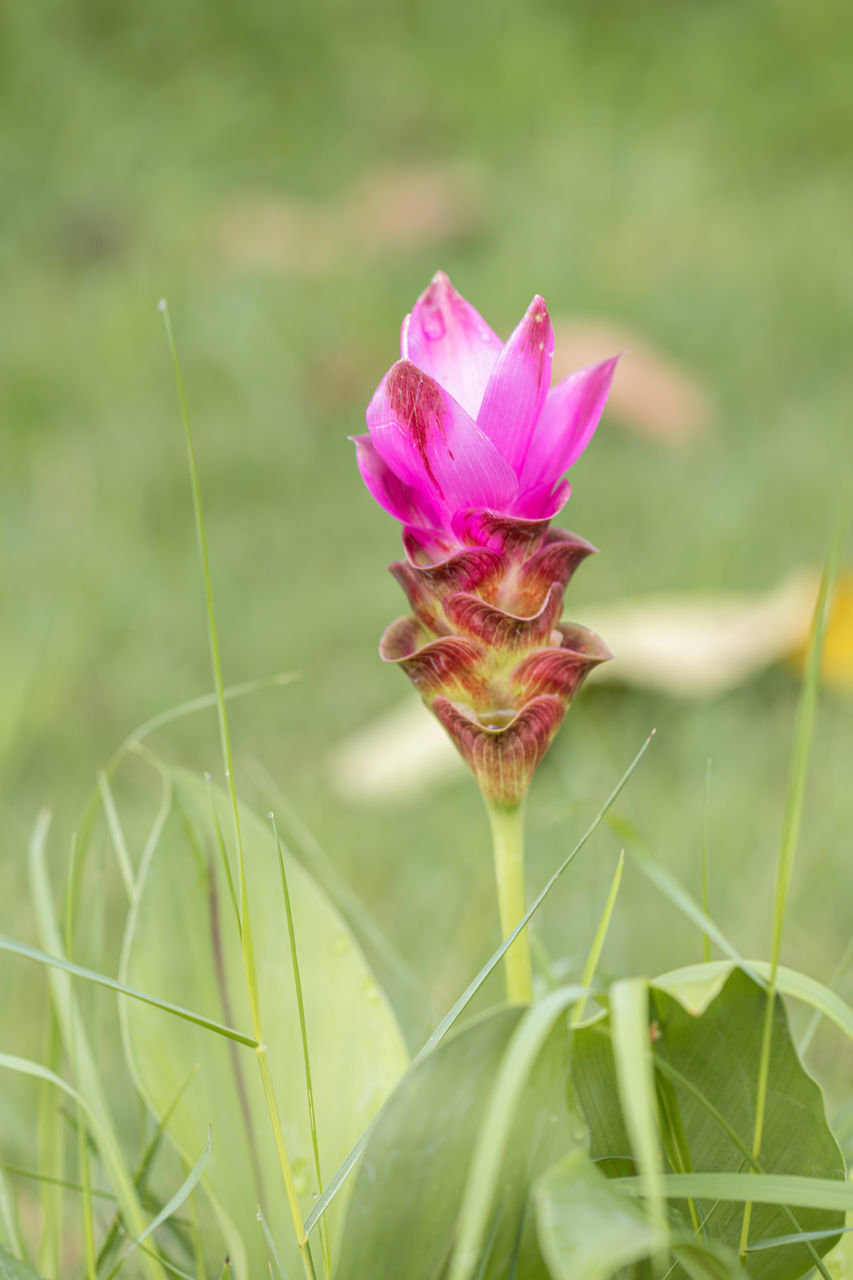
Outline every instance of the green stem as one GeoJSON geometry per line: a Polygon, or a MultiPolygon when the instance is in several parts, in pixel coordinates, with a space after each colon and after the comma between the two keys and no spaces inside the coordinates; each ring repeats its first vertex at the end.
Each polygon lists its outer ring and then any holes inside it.
{"type": "MultiPolygon", "coordinates": [[[[493,840],[494,860],[502,937],[506,938],[525,915],[524,868],[524,802],[511,806],[493,805],[487,802],[493,840]]],[[[507,995],[510,1002],[530,1002],[532,998],[532,969],[528,933],[523,929],[504,956],[507,995]]]]}

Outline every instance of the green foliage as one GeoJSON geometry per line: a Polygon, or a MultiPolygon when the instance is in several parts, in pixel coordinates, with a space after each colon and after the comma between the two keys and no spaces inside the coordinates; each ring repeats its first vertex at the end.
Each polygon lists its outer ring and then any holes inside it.
{"type": "Polygon", "coordinates": [[[42,1276],[26,1263],[17,1258],[0,1243],[0,1280],[45,1280],[42,1276]]]}
{"type": "Polygon", "coordinates": [[[643,1261],[671,1247],[690,1275],[702,1275],[723,1280],[735,1280],[743,1274],[734,1256],[724,1258],[692,1240],[687,1232],[672,1234],[669,1229],[653,1222],[640,1206],[616,1189],[582,1152],[574,1152],[544,1176],[537,1185],[535,1198],[539,1239],[552,1280],[608,1280],[621,1269],[643,1261]]]}
{"type": "MultiPolygon", "coordinates": [[[[467,1172],[489,1102],[491,1084],[525,1014],[513,1006],[490,1013],[457,1032],[409,1072],[397,1088],[371,1134],[356,1180],[346,1222],[336,1280],[363,1280],[368,1258],[371,1280],[435,1280],[444,1275],[454,1246],[467,1172]]],[[[477,1274],[478,1280],[495,1280],[513,1273],[521,1280],[541,1280],[548,1275],[537,1244],[529,1194],[536,1175],[585,1138],[585,1127],[567,1100],[569,1039],[564,1018],[551,1034],[512,1112],[509,1137],[500,1166],[498,1192],[491,1207],[486,1241],[477,1274]]]]}
{"type": "MultiPolygon", "coordinates": [[[[128,1053],[140,1086],[156,1115],[164,1111],[196,1064],[200,1066],[167,1127],[185,1160],[195,1160],[210,1123],[213,1128],[214,1154],[203,1180],[244,1248],[248,1276],[265,1273],[269,1253],[256,1214],[260,1204],[286,1270],[299,1268],[267,1112],[252,1052],[143,1005],[125,1002],[122,1009],[128,1053]]],[[[202,781],[181,773],[175,780],[175,801],[156,845],[140,871],[127,934],[123,977],[148,991],[163,993],[245,1027],[249,1022],[239,935],[221,862],[208,791],[202,781]]],[[[365,961],[345,925],[309,876],[291,861],[288,872],[296,939],[301,961],[321,1160],[326,1177],[346,1154],[406,1065],[406,1054],[395,1020],[365,961]]],[[[270,828],[244,807],[241,814],[252,913],[255,959],[269,1060],[303,1212],[316,1192],[297,1008],[276,845],[270,828]]],[[[214,804],[224,813],[223,794],[214,790],[214,804]]],[[[343,1202],[331,1211],[332,1227],[343,1202]]]]}
{"type": "Polygon", "coordinates": [[[712,979],[703,1006],[689,1010],[657,984],[619,983],[612,992],[620,1026],[613,1038],[624,1064],[616,1071],[609,1013],[571,1031],[567,1014],[579,989],[556,991],[525,1013],[512,1006],[485,1016],[455,1034],[406,1073],[370,1134],[350,1202],[335,1280],[358,1280],[368,1259],[375,1280],[437,1280],[459,1276],[571,1280],[651,1280],[655,1276],[715,1280],[795,1280],[811,1270],[837,1240],[851,1196],[838,1146],[827,1125],[822,1095],[797,1058],[781,1000],[775,1001],[763,1156],[759,1165],[750,1156],[756,1102],[766,989],[737,969],[721,985],[712,979]],[[637,1097],[631,1082],[631,1051],[637,1076],[636,1012],[640,1011],[650,1067],[651,1094],[637,1097]],[[738,1262],[737,1252],[744,1202],[754,1199],[749,1252],[738,1262]],[[653,1183],[635,1174],[638,1143],[645,1164],[659,1163],[653,1183]],[[648,1191],[667,1202],[662,1217],[648,1191]]]}
{"type": "MultiPolygon", "coordinates": [[[[736,969],[701,1013],[690,1012],[667,992],[652,988],[650,1012],[659,1119],[667,1167],[674,1172],[740,1172],[749,1171],[766,991],[736,969]]],[[[781,1000],[775,1006],[768,1095],[760,1169],[767,1173],[844,1180],[845,1169],[839,1148],[828,1127],[821,1091],[799,1063],[781,1000]]],[[[611,1178],[632,1173],[631,1146],[623,1118],[614,1107],[616,1073],[605,1019],[577,1031],[572,1071],[578,1099],[590,1126],[592,1157],[611,1178]]],[[[742,1217],[742,1190],[729,1201],[690,1201],[672,1205],[675,1220],[737,1251],[742,1217]]],[[[843,1215],[836,1210],[800,1209],[793,1211],[774,1205],[757,1205],[753,1211],[750,1245],[798,1231],[829,1230],[843,1226],[843,1215]]],[[[747,1255],[746,1269],[757,1280],[791,1280],[809,1270],[815,1257],[805,1245],[756,1251],[747,1255]]],[[[833,1245],[832,1237],[813,1246],[820,1255],[833,1245]]]]}

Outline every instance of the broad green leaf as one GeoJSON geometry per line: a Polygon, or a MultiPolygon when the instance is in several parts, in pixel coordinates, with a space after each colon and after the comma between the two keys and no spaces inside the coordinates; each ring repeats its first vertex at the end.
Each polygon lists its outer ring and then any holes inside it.
{"type": "Polygon", "coordinates": [[[673,1235],[669,1229],[653,1222],[640,1205],[618,1190],[581,1152],[574,1152],[540,1179],[535,1191],[536,1220],[540,1243],[552,1280],[608,1280],[618,1272],[672,1249],[690,1275],[730,1280],[743,1275],[734,1256],[724,1258],[681,1233],[673,1235]]]}
{"type": "MultiPolygon", "coordinates": [[[[680,1174],[749,1174],[766,990],[735,969],[709,1001],[690,984],[691,1011],[655,984],[651,992],[650,1028],[658,1081],[659,1120],[669,1167],[680,1174]]],[[[841,1154],[827,1124],[822,1094],[799,1062],[781,1001],[777,1001],[774,1016],[769,1091],[760,1165],[762,1173],[841,1181],[846,1176],[841,1154]]],[[[591,1155],[610,1177],[633,1173],[625,1124],[616,1104],[615,1075],[605,1019],[578,1031],[572,1065],[577,1097],[591,1128],[591,1155]]],[[[670,1206],[676,1223],[694,1227],[701,1221],[708,1236],[737,1251],[742,1217],[742,1196],[726,1200],[697,1192],[694,1199],[670,1206]]],[[[840,1210],[755,1204],[749,1244],[802,1231],[830,1231],[844,1224],[840,1210]]],[[[748,1253],[745,1270],[757,1280],[791,1280],[810,1271],[815,1259],[808,1245],[790,1245],[748,1253]]],[[[824,1254],[835,1240],[831,1237],[811,1244],[817,1255],[824,1254]]],[[[720,977],[702,967],[714,982],[720,977]]]]}
{"type": "MultiPolygon", "coordinates": [[[[408,1072],[389,1101],[369,1137],[350,1202],[336,1280],[436,1280],[444,1275],[457,1232],[461,1201],[472,1156],[485,1117],[495,1078],[526,1010],[513,1007],[493,1011],[455,1033],[408,1072]]],[[[585,1138],[585,1128],[568,1104],[569,1036],[564,1016],[551,1032],[518,1099],[501,1162],[497,1196],[490,1213],[483,1251],[476,1274],[479,1280],[502,1280],[511,1274],[518,1280],[545,1280],[548,1274],[538,1246],[529,1197],[536,1177],[585,1138]]]]}
{"type": "MultiPolygon", "coordinates": [[[[136,1001],[121,1001],[126,1048],[141,1090],[157,1116],[164,1112],[196,1063],[199,1070],[174,1112],[167,1130],[186,1161],[194,1161],[212,1123],[217,1147],[203,1177],[222,1223],[233,1223],[245,1249],[248,1278],[267,1274],[268,1248],[256,1214],[260,1205],[285,1268],[293,1275],[302,1270],[253,1051],[136,1001]]],[[[202,781],[182,772],[175,777],[175,803],[160,837],[141,867],[125,943],[122,980],[231,1024],[251,1026],[238,930],[220,858],[207,787],[202,781]]],[[[396,1022],[363,956],[339,916],[303,868],[291,861],[288,870],[296,939],[301,964],[322,1167],[326,1177],[337,1167],[406,1067],[407,1056],[396,1022]]],[[[303,1215],[316,1194],[299,1025],[277,850],[270,826],[241,807],[258,981],[268,1057],[303,1215]]],[[[228,812],[222,792],[213,791],[218,810],[228,812]]],[[[329,1221],[332,1229],[344,1206],[336,1204],[329,1221]]]]}
{"type": "Polygon", "coordinates": [[[0,1245],[0,1280],[45,1280],[42,1276],[26,1263],[17,1258],[2,1245],[0,1245]]]}
{"type": "Polygon", "coordinates": [[[620,1269],[664,1250],[669,1242],[669,1231],[656,1226],[637,1203],[615,1190],[582,1152],[574,1152],[545,1175],[537,1185],[535,1193],[536,1219],[541,1249],[553,1280],[608,1280],[620,1269]]]}
{"type": "MultiPolygon", "coordinates": [[[[706,964],[697,964],[672,971],[656,979],[652,985],[661,990],[667,991],[693,1012],[700,1012],[721,988],[735,966],[729,961],[713,961],[706,964]]],[[[777,972],[777,989],[780,993],[797,999],[811,1006],[837,1025],[849,1038],[853,1039],[853,1010],[832,990],[809,976],[781,965],[777,972]]],[[[748,962],[758,978],[764,981],[769,979],[771,967],[767,962],[748,962]]]]}

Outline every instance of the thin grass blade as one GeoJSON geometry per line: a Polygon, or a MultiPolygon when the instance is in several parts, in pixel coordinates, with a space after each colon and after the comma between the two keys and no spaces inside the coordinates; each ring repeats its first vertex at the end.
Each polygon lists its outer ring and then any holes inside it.
{"type": "Polygon", "coordinates": [[[611,1036],[619,1093],[627,1129],[638,1166],[652,1222],[658,1231],[666,1234],[668,1225],[664,1202],[665,1196],[661,1168],[653,1062],[651,1048],[647,981],[643,979],[630,979],[617,982],[610,989],[611,1036]]]}
{"type": "MultiPolygon", "coordinates": [[[[312,1082],[309,1046],[303,994],[291,900],[288,884],[283,850],[276,825],[274,814],[269,813],[278,855],[282,889],[290,947],[292,968],[297,1004],[305,1079],[306,1096],[318,1193],[323,1186],[314,1094],[312,1082]]],[[[326,1275],[331,1274],[331,1255],[325,1215],[320,1222],[321,1241],[326,1275]]]]}
{"type": "MultiPolygon", "coordinates": [[[[583,988],[591,989],[609,927],[610,922],[621,882],[625,856],[623,850],[620,854],[615,873],[602,915],[599,921],[593,941],[583,972],[580,984],[583,988]]],[[[577,1003],[571,1014],[571,1025],[575,1026],[581,1021],[588,997],[584,995],[577,1003]]]]}
{"type": "Polygon", "coordinates": [[[129,998],[145,1003],[193,1023],[227,1038],[252,1048],[257,1048],[257,1041],[251,1036],[219,1023],[202,1015],[126,986],[117,980],[69,961],[60,955],[51,954],[0,934],[0,950],[30,959],[74,977],[78,977],[114,991],[129,998]]]}
{"type": "Polygon", "coordinates": [[[759,981],[756,971],[750,968],[750,962],[745,960],[719,927],[671,873],[655,861],[646,853],[635,846],[631,850],[632,856],[645,877],[690,920],[699,927],[705,937],[712,939],[722,951],[746,971],[753,980],[759,981]]]}
{"type": "MultiPolygon", "coordinates": [[[[806,783],[818,698],[822,657],[844,542],[844,526],[839,526],[825,565],[813,622],[805,677],[799,702],[777,870],[770,972],[758,1084],[753,1142],[753,1153],[756,1158],[760,1156],[769,1077],[773,1015],[784,920],[804,802],[806,783]]],[[[745,1207],[740,1247],[741,1255],[747,1251],[749,1237],[750,1206],[748,1202],[745,1207]]]]}
{"type": "Polygon", "coordinates": [[[121,877],[128,899],[132,896],[134,879],[132,862],[107,774],[103,770],[98,773],[97,780],[104,812],[110,834],[112,846],[121,877]]]}
{"type": "Polygon", "coordinates": [[[10,1247],[13,1253],[23,1256],[18,1206],[16,1197],[3,1171],[14,1167],[3,1165],[0,1169],[0,1227],[3,1242],[10,1247]]]}
{"type": "MultiPolygon", "coordinates": [[[[276,1270],[280,1280],[288,1280],[288,1277],[278,1254],[273,1238],[260,1207],[259,1206],[257,1215],[268,1247],[272,1256],[272,1261],[275,1265],[276,1270]]],[[[272,1262],[269,1268],[272,1274],[272,1262]]]]}
{"type": "Polygon", "coordinates": [[[204,1149],[187,1177],[180,1187],[159,1212],[140,1236],[134,1240],[122,1258],[109,1274],[108,1280],[113,1280],[131,1253],[149,1237],[169,1218],[173,1215],[192,1193],[199,1182],[209,1159],[212,1147],[212,1129],[209,1129],[207,1142],[204,1149]]]}
{"type": "MultiPolygon", "coordinates": [[[[844,1212],[853,1209],[853,1184],[831,1179],[820,1179],[792,1175],[723,1172],[719,1173],[662,1174],[660,1179],[664,1196],[671,1201],[689,1198],[741,1202],[749,1202],[844,1212]]],[[[645,1198],[645,1180],[640,1177],[612,1179],[612,1185],[623,1187],[628,1194],[645,1198]]]]}

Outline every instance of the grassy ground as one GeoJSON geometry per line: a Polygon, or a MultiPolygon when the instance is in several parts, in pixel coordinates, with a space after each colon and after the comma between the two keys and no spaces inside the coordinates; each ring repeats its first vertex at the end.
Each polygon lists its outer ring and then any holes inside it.
{"type": "MultiPolygon", "coordinates": [[[[352,808],[330,791],[324,764],[335,741],[403,696],[402,679],[377,661],[376,638],[403,603],[384,565],[399,553],[396,530],[363,492],[346,438],[395,352],[398,320],[439,264],[504,334],[539,289],[556,312],[605,317],[634,327],[697,373],[720,405],[714,438],[677,452],[605,426],[578,470],[568,522],[604,549],[571,589],[568,611],[583,622],[585,603],[631,592],[696,587],[763,589],[794,568],[820,560],[851,466],[850,61],[853,13],[839,3],[608,4],[396,3],[247,4],[83,1],[5,6],[0,43],[0,152],[3,168],[0,538],[0,747],[6,856],[0,869],[3,928],[27,933],[22,847],[36,808],[50,801],[64,840],[99,765],[134,723],[209,687],[205,632],[180,431],[156,299],[168,294],[184,362],[206,500],[227,680],[300,668],[301,683],[234,710],[239,768],[260,757],[443,1005],[496,939],[486,826],[473,786],[462,782],[407,808],[352,808]],[[365,176],[451,165],[467,193],[443,232],[417,231],[414,215],[364,191],[365,176]]],[[[542,771],[531,800],[531,883],[538,884],[576,837],[654,724],[658,741],[620,806],[664,863],[698,887],[706,761],[712,758],[712,908],[745,950],[767,949],[772,882],[797,690],[796,677],[778,670],[731,694],[697,705],[640,693],[595,691],[580,701],[542,771]]],[[[850,701],[830,696],[823,706],[788,933],[791,957],[826,979],[850,934],[850,701]]],[[[605,960],[609,968],[651,971],[698,955],[698,939],[629,871],[605,960]]],[[[583,956],[620,846],[616,833],[602,832],[547,909],[544,934],[550,950],[583,956]]],[[[196,767],[216,769],[215,722],[203,716],[169,736],[169,751],[196,767]]],[[[4,1016],[4,1048],[31,1045],[40,1015],[23,986],[4,1016]]]]}

